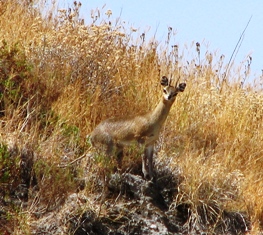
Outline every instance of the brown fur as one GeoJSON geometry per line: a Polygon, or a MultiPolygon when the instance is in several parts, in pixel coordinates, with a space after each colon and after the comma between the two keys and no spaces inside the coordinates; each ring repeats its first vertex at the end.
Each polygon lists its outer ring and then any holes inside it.
{"type": "Polygon", "coordinates": [[[145,147],[142,163],[142,170],[145,177],[153,178],[153,165],[152,161],[154,142],[158,139],[160,131],[169,113],[171,107],[175,100],[177,94],[184,91],[186,84],[182,82],[178,87],[174,87],[169,84],[169,78],[163,77],[160,84],[164,86],[164,92],[161,100],[154,110],[147,113],[147,114],[130,118],[117,119],[111,118],[100,123],[93,131],[90,136],[91,142],[93,146],[99,149],[103,147],[105,152],[108,157],[112,155],[117,155],[119,167],[121,167],[121,163],[123,155],[123,149],[125,145],[130,145],[134,143],[137,143],[145,147]]]}

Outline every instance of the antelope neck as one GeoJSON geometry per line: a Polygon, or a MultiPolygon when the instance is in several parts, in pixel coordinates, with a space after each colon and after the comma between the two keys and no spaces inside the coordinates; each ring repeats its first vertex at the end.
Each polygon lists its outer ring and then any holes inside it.
{"type": "Polygon", "coordinates": [[[171,107],[174,101],[168,101],[163,98],[162,98],[158,105],[156,107],[151,114],[151,121],[155,123],[159,123],[160,127],[164,123],[169,113],[171,107]]]}

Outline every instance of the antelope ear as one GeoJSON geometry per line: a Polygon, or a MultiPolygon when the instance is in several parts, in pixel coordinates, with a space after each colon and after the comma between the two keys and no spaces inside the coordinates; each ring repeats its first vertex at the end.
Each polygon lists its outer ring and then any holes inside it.
{"type": "Polygon", "coordinates": [[[169,84],[169,79],[165,76],[162,77],[160,82],[162,86],[168,86],[169,84]]]}
{"type": "Polygon", "coordinates": [[[186,84],[187,83],[180,83],[178,87],[177,88],[178,91],[183,92],[185,90],[186,84]]]}

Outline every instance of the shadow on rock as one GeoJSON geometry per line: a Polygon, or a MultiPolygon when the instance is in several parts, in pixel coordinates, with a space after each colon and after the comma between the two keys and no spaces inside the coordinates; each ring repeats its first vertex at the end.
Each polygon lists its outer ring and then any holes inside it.
{"type": "Polygon", "coordinates": [[[176,171],[171,172],[164,167],[155,173],[155,180],[151,181],[146,181],[139,175],[134,175],[130,173],[119,174],[115,173],[110,177],[108,185],[108,195],[101,203],[99,212],[91,209],[98,209],[98,200],[95,199],[96,206],[87,207],[87,202],[91,203],[91,199],[84,193],[81,198],[81,193],[72,194],[68,197],[63,207],[57,214],[53,214],[50,218],[42,218],[35,226],[35,231],[51,231],[50,226],[42,222],[53,221],[52,233],[57,235],[54,231],[60,232],[59,234],[66,234],[82,235],[86,234],[97,235],[127,235],[134,234],[141,235],[192,234],[244,234],[250,230],[250,225],[249,220],[244,213],[236,212],[229,212],[222,210],[216,205],[209,205],[213,213],[208,220],[209,211],[205,210],[203,205],[194,205],[190,203],[179,203],[174,201],[178,193],[178,189],[183,181],[183,177],[176,171]],[[56,226],[53,225],[56,220],[56,226]],[[61,228],[64,228],[63,233],[61,228]]]}

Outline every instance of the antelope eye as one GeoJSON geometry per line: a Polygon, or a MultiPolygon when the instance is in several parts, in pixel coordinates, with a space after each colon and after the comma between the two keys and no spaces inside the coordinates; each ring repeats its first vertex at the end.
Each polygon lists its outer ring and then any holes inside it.
{"type": "Polygon", "coordinates": [[[167,92],[166,89],[163,89],[163,91],[166,95],[167,92]]]}

